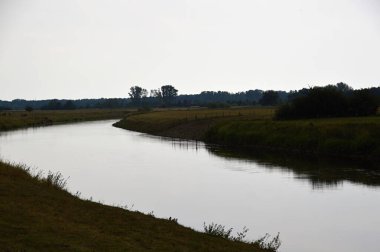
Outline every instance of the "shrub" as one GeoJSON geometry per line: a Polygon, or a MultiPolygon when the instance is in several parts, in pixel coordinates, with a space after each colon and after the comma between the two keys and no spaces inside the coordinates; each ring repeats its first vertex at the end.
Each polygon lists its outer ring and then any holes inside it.
{"type": "Polygon", "coordinates": [[[337,86],[330,85],[325,87],[317,87],[311,88],[306,91],[278,109],[275,116],[276,119],[291,119],[314,118],[332,117],[355,116],[367,116],[376,114],[378,103],[376,96],[372,93],[370,89],[352,90],[343,90],[337,86]]]}

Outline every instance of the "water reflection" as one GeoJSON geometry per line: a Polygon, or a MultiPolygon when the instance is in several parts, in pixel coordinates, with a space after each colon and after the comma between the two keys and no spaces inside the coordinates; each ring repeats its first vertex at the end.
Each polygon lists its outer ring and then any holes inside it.
{"type": "Polygon", "coordinates": [[[302,180],[307,180],[311,185],[313,189],[332,189],[343,185],[343,181],[348,181],[353,183],[376,187],[380,186],[380,166],[378,163],[374,163],[361,161],[353,161],[330,159],[326,159],[314,157],[295,157],[287,155],[283,155],[276,153],[275,155],[261,152],[259,151],[246,151],[230,149],[225,147],[209,145],[206,145],[206,149],[211,153],[220,157],[227,159],[242,160],[257,163],[268,169],[273,169],[293,172],[295,179],[302,180]]]}
{"type": "MultiPolygon", "coordinates": [[[[347,160],[329,159],[307,156],[308,157],[283,155],[278,153],[274,154],[263,152],[249,150],[233,149],[217,145],[211,145],[198,141],[193,141],[153,136],[144,134],[145,137],[162,141],[171,142],[172,148],[190,151],[198,151],[202,148],[206,149],[210,154],[220,157],[224,159],[257,164],[269,170],[274,170],[285,173],[291,174],[293,178],[300,180],[304,180],[309,182],[313,190],[322,190],[339,188],[346,181],[357,184],[361,184],[367,186],[376,187],[380,186],[380,165],[375,162],[371,162],[347,160]]],[[[250,171],[237,166],[235,170],[250,172],[250,171]]],[[[232,170],[234,167],[229,166],[232,170]]]]}

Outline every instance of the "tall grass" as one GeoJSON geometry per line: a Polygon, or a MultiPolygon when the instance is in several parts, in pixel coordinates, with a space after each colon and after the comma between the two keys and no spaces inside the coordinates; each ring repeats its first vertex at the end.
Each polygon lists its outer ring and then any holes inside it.
{"type": "Polygon", "coordinates": [[[206,134],[206,141],[216,143],[233,146],[263,148],[284,151],[320,154],[336,156],[346,156],[372,158],[380,158],[380,117],[363,117],[361,118],[343,118],[325,119],[282,121],[263,120],[259,121],[244,121],[238,120],[227,122],[223,122],[212,127],[206,134]]]}
{"type": "MultiPolygon", "coordinates": [[[[31,176],[34,180],[39,182],[40,183],[45,184],[49,186],[57,189],[66,191],[67,189],[67,184],[69,177],[65,178],[60,172],[56,172],[48,171],[45,177],[45,173],[41,170],[37,170],[36,168],[32,168],[24,164],[22,164],[11,162],[0,160],[0,163],[7,164],[5,165],[11,166],[24,171],[31,176]]],[[[80,195],[79,191],[76,195],[80,195]]]]}
{"type": "Polygon", "coordinates": [[[210,235],[224,238],[232,241],[236,241],[250,243],[255,245],[262,249],[266,249],[272,251],[277,251],[281,245],[281,241],[279,237],[279,232],[274,238],[270,239],[272,237],[268,234],[266,234],[262,237],[256,240],[250,241],[246,241],[245,238],[249,230],[247,227],[243,227],[242,231],[238,232],[234,235],[232,234],[233,228],[227,228],[223,225],[212,223],[207,225],[204,222],[204,232],[210,235]]]}

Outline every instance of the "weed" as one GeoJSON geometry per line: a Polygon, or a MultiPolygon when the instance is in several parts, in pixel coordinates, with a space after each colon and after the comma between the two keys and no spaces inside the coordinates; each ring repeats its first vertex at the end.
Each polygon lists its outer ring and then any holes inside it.
{"type": "Polygon", "coordinates": [[[178,223],[178,218],[175,218],[169,217],[168,220],[174,222],[174,223],[178,223]]]}
{"type": "Polygon", "coordinates": [[[207,234],[224,238],[229,240],[250,243],[257,246],[262,249],[266,249],[272,251],[277,251],[281,245],[281,241],[279,237],[279,233],[274,237],[271,240],[270,237],[272,237],[268,234],[266,234],[262,237],[256,240],[249,242],[244,240],[249,230],[248,228],[244,226],[242,231],[238,232],[236,236],[232,235],[233,228],[227,228],[224,226],[219,224],[213,223],[206,225],[206,223],[203,224],[204,228],[204,232],[207,234]]]}
{"type": "Polygon", "coordinates": [[[235,237],[234,238],[235,241],[240,241],[242,242],[245,238],[249,230],[246,226],[244,226],[242,231],[241,232],[237,232],[237,236],[235,237]]]}
{"type": "Polygon", "coordinates": [[[269,234],[265,234],[262,238],[260,238],[252,243],[255,244],[259,246],[260,248],[267,249],[275,251],[277,251],[281,245],[281,241],[279,237],[279,232],[276,236],[271,239],[269,234]]]}
{"type": "Polygon", "coordinates": [[[227,229],[226,230],[225,226],[219,224],[213,223],[206,225],[206,223],[203,224],[204,228],[204,231],[205,233],[210,235],[222,237],[223,238],[232,240],[233,238],[231,235],[233,228],[227,229]]]}
{"type": "Polygon", "coordinates": [[[66,189],[67,181],[69,178],[69,177],[65,179],[61,173],[60,172],[54,173],[50,171],[49,171],[46,178],[42,181],[45,181],[47,184],[63,190],[66,189]]]}
{"type": "Polygon", "coordinates": [[[133,211],[134,205],[135,204],[130,205],[126,204],[126,205],[120,207],[122,208],[129,211],[133,211]]]}

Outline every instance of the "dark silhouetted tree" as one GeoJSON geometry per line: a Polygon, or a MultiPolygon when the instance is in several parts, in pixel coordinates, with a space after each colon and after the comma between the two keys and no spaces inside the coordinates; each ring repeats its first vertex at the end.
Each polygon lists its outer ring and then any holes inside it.
{"type": "Polygon", "coordinates": [[[352,91],[354,89],[345,83],[341,82],[339,83],[337,83],[336,86],[338,90],[344,93],[348,93],[352,91]]]}
{"type": "Polygon", "coordinates": [[[259,101],[260,104],[264,106],[271,106],[278,105],[280,101],[279,95],[278,92],[271,90],[263,92],[263,94],[260,100],[259,101]]]}
{"type": "Polygon", "coordinates": [[[377,98],[370,89],[352,90],[345,87],[339,89],[338,85],[329,85],[324,87],[316,87],[310,88],[306,94],[293,99],[289,102],[281,107],[276,113],[276,118],[279,119],[315,118],[330,117],[357,116],[376,115],[378,104],[377,98]]]}
{"type": "Polygon", "coordinates": [[[178,94],[178,90],[176,89],[171,85],[165,85],[161,87],[161,92],[162,100],[165,106],[166,105],[170,105],[173,101],[174,99],[177,95],[178,94]]]}
{"type": "Polygon", "coordinates": [[[361,90],[357,90],[353,91],[351,96],[350,96],[348,101],[349,105],[349,115],[356,116],[362,116],[375,115],[377,111],[378,107],[378,100],[376,96],[372,93],[370,89],[359,89],[361,90]]]}
{"type": "Polygon", "coordinates": [[[46,110],[60,110],[62,109],[62,105],[60,101],[56,99],[52,99],[54,100],[50,100],[47,105],[41,107],[41,109],[46,110]]]}
{"type": "Polygon", "coordinates": [[[65,102],[62,108],[65,110],[72,110],[76,109],[76,107],[73,101],[71,100],[69,100],[65,102]]]}
{"type": "Polygon", "coordinates": [[[147,95],[147,90],[142,88],[138,86],[134,86],[130,88],[130,90],[129,95],[131,99],[133,104],[136,105],[140,105],[143,98],[145,98],[147,95]]]}
{"type": "Polygon", "coordinates": [[[150,96],[154,98],[160,99],[162,98],[162,94],[160,89],[152,89],[150,92],[150,96]]]}

